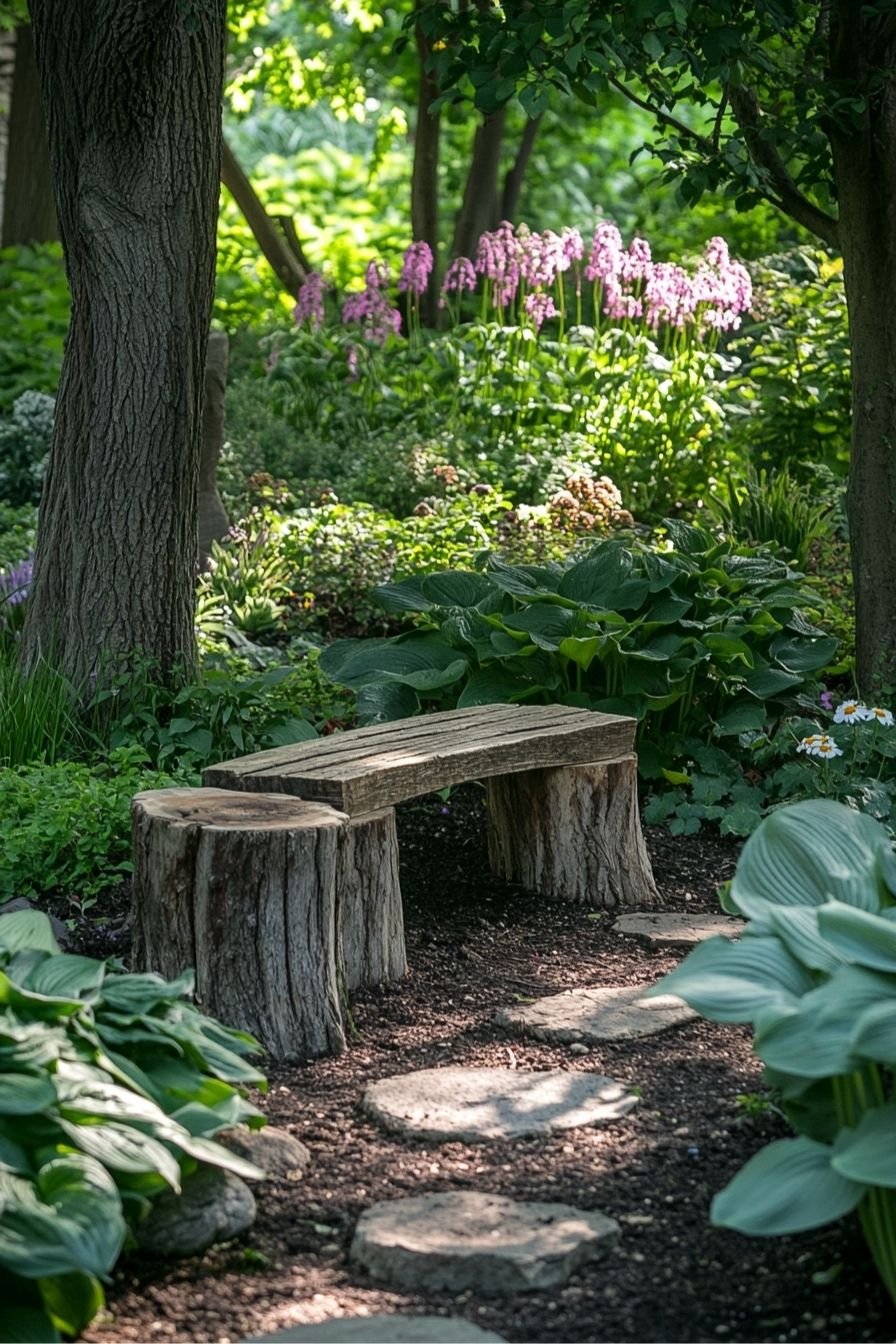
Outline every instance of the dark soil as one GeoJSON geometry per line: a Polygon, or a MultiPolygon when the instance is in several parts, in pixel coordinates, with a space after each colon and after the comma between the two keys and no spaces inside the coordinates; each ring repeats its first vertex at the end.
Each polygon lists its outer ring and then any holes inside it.
{"type": "MultiPolygon", "coordinates": [[[[93,1341],[230,1340],[341,1315],[385,1313],[460,1315],[514,1341],[823,1341],[894,1340],[896,1317],[872,1271],[855,1221],[794,1238],[750,1239],[709,1226],[709,1201],[754,1151],[788,1131],[765,1100],[748,1029],[697,1022],[639,1043],[596,1047],[586,1054],[507,1037],[492,1024],[501,1005],[576,986],[652,983],[677,957],[652,953],[612,932],[612,916],[547,902],[497,882],[487,871],[481,791],[467,785],[444,803],[428,799],[401,808],[401,846],[410,974],[402,984],[366,993],[355,1002],[356,1041],[342,1058],[270,1071],[270,1092],[261,1103],[272,1121],[304,1140],[314,1159],[303,1181],[270,1183],[259,1189],[259,1216],[249,1236],[192,1261],[154,1265],[135,1256],[123,1261],[109,1295],[109,1314],[86,1333],[93,1341]],[[624,1232],[619,1246],[604,1261],[579,1272],[565,1289],[503,1297],[399,1293],[382,1288],[349,1266],[346,1254],[358,1215],[375,1201],[432,1190],[486,1190],[521,1199],[564,1201],[616,1217],[624,1232]],[[507,1144],[425,1144],[382,1133],[358,1109],[363,1087],[376,1078],[448,1063],[597,1070],[638,1087],[642,1099],[630,1116],[609,1126],[507,1144]]],[[[732,873],[737,847],[705,835],[675,840],[658,828],[647,833],[658,883],[668,910],[718,911],[715,886],[732,873]]],[[[120,892],[117,907],[98,906],[109,950],[123,950],[120,892]]],[[[90,940],[78,929],[75,941],[87,951],[102,952],[95,925],[90,940]]]]}

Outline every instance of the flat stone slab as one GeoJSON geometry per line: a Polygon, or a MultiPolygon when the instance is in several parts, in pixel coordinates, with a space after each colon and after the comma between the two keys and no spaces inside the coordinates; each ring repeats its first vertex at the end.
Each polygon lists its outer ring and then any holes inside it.
{"type": "Polygon", "coordinates": [[[400,1199],[374,1205],[359,1218],[349,1258],[376,1278],[398,1287],[415,1291],[510,1293],[563,1286],[579,1266],[602,1257],[619,1239],[620,1225],[601,1213],[584,1211],[561,1203],[522,1203],[501,1196],[474,1192],[448,1192],[400,1199]]]}
{"type": "Polygon", "coordinates": [[[434,1141],[486,1142],[513,1139],[609,1122],[627,1114],[637,1103],[637,1098],[615,1080],[590,1072],[554,1070],[539,1072],[506,1068],[445,1068],[424,1070],[380,1080],[366,1089],[361,1104],[368,1114],[387,1129],[434,1141]]]}
{"type": "Polygon", "coordinates": [[[242,1127],[221,1132],[216,1135],[216,1140],[231,1151],[253,1163],[263,1171],[267,1179],[291,1181],[300,1180],[311,1160],[311,1153],[305,1145],[286,1132],[270,1125],[255,1131],[242,1127]]]}
{"type": "Polygon", "coordinates": [[[672,995],[644,998],[644,986],[630,987],[582,988],[543,998],[532,1004],[520,1005],[498,1010],[496,1022],[509,1030],[547,1042],[570,1043],[593,1043],[636,1039],[652,1035],[695,1019],[699,1015],[680,999],[672,995]]]}
{"type": "Polygon", "coordinates": [[[613,931],[635,937],[654,948],[689,948],[713,936],[722,935],[731,938],[737,938],[745,926],[745,921],[729,916],[659,914],[633,914],[620,917],[613,924],[613,931]]]}
{"type": "Polygon", "coordinates": [[[377,1315],[365,1317],[342,1317],[318,1324],[293,1327],[277,1333],[254,1338],[246,1344],[318,1344],[337,1344],[343,1340],[346,1344],[460,1344],[474,1344],[478,1341],[503,1344],[503,1337],[478,1327],[462,1318],[428,1316],[424,1317],[389,1315],[377,1315]]]}

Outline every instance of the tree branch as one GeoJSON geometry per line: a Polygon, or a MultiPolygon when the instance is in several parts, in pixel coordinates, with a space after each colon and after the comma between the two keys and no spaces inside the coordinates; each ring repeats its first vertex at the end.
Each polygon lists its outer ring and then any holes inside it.
{"type": "Polygon", "coordinates": [[[228,144],[224,139],[222,150],[222,181],[231,193],[242,211],[263,254],[288,293],[295,297],[305,278],[305,271],[287,241],[278,231],[228,144]]]}
{"type": "Polygon", "coordinates": [[[771,139],[764,135],[760,124],[761,110],[755,93],[746,86],[729,86],[728,95],[732,109],[752,160],[765,176],[768,186],[763,188],[763,194],[798,223],[804,226],[831,247],[839,248],[839,234],[838,221],[810,201],[797,187],[771,139]]]}

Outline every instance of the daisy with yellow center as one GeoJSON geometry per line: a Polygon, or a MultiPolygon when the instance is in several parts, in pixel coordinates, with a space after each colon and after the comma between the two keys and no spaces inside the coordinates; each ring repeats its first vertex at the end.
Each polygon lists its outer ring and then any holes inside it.
{"type": "Polygon", "coordinates": [[[814,749],[812,754],[823,759],[830,759],[834,757],[842,756],[843,752],[829,736],[823,736],[821,741],[814,749]]]}
{"type": "Polygon", "coordinates": [[[797,753],[815,754],[815,748],[820,744],[823,739],[823,734],[813,734],[802,738],[796,749],[797,753]]]}
{"type": "Polygon", "coordinates": [[[834,715],[834,724],[854,724],[865,721],[869,718],[871,713],[864,704],[853,700],[848,700],[841,703],[837,708],[834,715]]]}
{"type": "Polygon", "coordinates": [[[893,712],[880,707],[872,707],[867,711],[869,720],[873,720],[885,727],[893,726],[894,722],[893,712]]]}

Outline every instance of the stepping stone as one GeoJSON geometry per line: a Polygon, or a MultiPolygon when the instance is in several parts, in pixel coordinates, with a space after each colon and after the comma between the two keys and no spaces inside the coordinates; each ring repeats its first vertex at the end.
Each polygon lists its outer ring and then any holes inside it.
{"type": "Polygon", "coordinates": [[[481,1142],[521,1138],[611,1121],[623,1116],[635,1106],[638,1099],[615,1080],[590,1072],[554,1070],[538,1072],[506,1068],[450,1068],[424,1070],[381,1080],[368,1087],[361,1102],[365,1111],[387,1129],[434,1141],[481,1142]]]}
{"type": "Polygon", "coordinates": [[[366,1317],[342,1317],[318,1324],[298,1326],[270,1335],[255,1337],[245,1344],[316,1344],[337,1344],[343,1340],[347,1344],[460,1344],[474,1344],[478,1341],[503,1344],[503,1337],[481,1328],[461,1318],[428,1316],[375,1315],[366,1317]]]}
{"type": "Polygon", "coordinates": [[[713,936],[722,935],[732,939],[738,937],[745,925],[745,920],[727,916],[675,914],[635,914],[620,917],[613,924],[613,931],[632,936],[654,948],[689,948],[713,936]]]}
{"type": "Polygon", "coordinates": [[[449,1192],[399,1199],[374,1205],[359,1218],[349,1258],[376,1278],[412,1291],[507,1293],[563,1286],[581,1265],[601,1258],[619,1239],[620,1225],[598,1212],[587,1212],[561,1203],[522,1203],[501,1196],[472,1192],[449,1192]]]}
{"type": "Polygon", "coordinates": [[[549,1042],[568,1043],[591,1043],[631,1040],[652,1035],[697,1018],[698,1014],[680,999],[672,995],[644,998],[644,986],[576,989],[540,999],[536,1003],[500,1009],[495,1018],[499,1025],[523,1035],[549,1042]]]}

